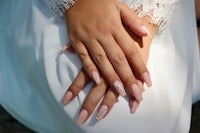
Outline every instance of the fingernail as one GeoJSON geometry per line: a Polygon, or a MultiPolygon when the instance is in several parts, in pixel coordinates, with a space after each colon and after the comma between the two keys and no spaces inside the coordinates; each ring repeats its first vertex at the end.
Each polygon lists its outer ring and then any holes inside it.
{"type": "Polygon", "coordinates": [[[73,53],[75,52],[72,46],[68,44],[69,45],[65,45],[61,50],[61,53],[64,53],[66,51],[73,53]]]}
{"type": "Polygon", "coordinates": [[[91,75],[94,80],[96,84],[100,84],[101,82],[100,77],[98,73],[99,72],[93,71],[92,71],[91,75]]]}
{"type": "Polygon", "coordinates": [[[142,101],[142,94],[138,85],[137,84],[133,84],[131,87],[131,91],[133,96],[135,96],[135,97],[138,102],[142,101]]]}
{"type": "Polygon", "coordinates": [[[66,51],[68,47],[68,45],[64,45],[66,46],[62,47],[61,51],[62,53],[66,51]]]}
{"type": "Polygon", "coordinates": [[[87,110],[83,109],[83,111],[82,109],[78,117],[76,124],[79,126],[83,124],[83,123],[86,119],[87,118],[88,114],[87,110]]]}
{"type": "Polygon", "coordinates": [[[115,81],[114,83],[114,87],[120,95],[124,97],[126,94],[125,90],[123,86],[123,84],[118,81],[115,81]]]}
{"type": "Polygon", "coordinates": [[[142,28],[142,31],[146,33],[148,37],[152,38],[150,37],[152,37],[148,29],[144,26],[140,27],[142,28]]]}
{"type": "Polygon", "coordinates": [[[104,117],[108,110],[108,107],[106,105],[102,105],[98,113],[97,112],[96,120],[98,120],[98,121],[102,119],[104,117]]]}
{"type": "Polygon", "coordinates": [[[148,72],[145,72],[144,74],[143,72],[142,79],[146,84],[148,87],[152,86],[152,84],[150,76],[148,72]]]}
{"type": "Polygon", "coordinates": [[[71,91],[68,91],[65,95],[63,101],[62,99],[62,103],[65,105],[68,104],[71,99],[72,99],[73,95],[71,91]]]}
{"type": "Polygon", "coordinates": [[[133,101],[131,109],[131,113],[135,113],[137,108],[139,105],[140,104],[136,101],[133,101]]]}

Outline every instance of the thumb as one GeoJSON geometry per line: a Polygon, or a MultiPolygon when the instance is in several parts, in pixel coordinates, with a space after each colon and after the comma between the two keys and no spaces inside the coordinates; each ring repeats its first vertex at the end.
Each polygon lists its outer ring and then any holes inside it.
{"type": "Polygon", "coordinates": [[[128,6],[120,2],[118,2],[118,7],[120,12],[120,16],[123,23],[127,26],[128,26],[129,29],[137,35],[140,36],[147,36],[148,34],[149,38],[151,36],[149,30],[144,26],[143,26],[141,21],[139,17],[134,13],[133,12],[128,6]]]}

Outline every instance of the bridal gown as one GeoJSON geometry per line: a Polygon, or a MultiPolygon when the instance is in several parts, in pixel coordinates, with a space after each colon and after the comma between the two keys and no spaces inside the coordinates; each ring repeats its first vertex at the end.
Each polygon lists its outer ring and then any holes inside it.
{"type": "Polygon", "coordinates": [[[135,114],[130,113],[128,102],[121,96],[109,114],[105,118],[98,122],[95,121],[96,110],[93,114],[80,128],[76,127],[74,123],[82,103],[91,85],[91,82],[68,106],[63,106],[60,102],[67,89],[77,74],[81,66],[79,60],[75,54],[67,53],[60,53],[61,48],[69,41],[66,34],[65,22],[56,18],[42,0],[1,0],[0,3],[0,104],[13,116],[18,120],[30,128],[37,132],[46,133],[71,133],[75,132],[100,133],[181,133],[188,133],[190,127],[191,109],[192,103],[198,100],[200,95],[200,84],[198,80],[200,79],[200,68],[197,36],[195,19],[194,4],[194,0],[184,0],[178,5],[177,12],[174,12],[172,19],[167,27],[154,38],[151,46],[148,64],[148,68],[150,72],[153,84],[151,88],[145,88],[143,95],[143,100],[140,105],[135,114]]]}

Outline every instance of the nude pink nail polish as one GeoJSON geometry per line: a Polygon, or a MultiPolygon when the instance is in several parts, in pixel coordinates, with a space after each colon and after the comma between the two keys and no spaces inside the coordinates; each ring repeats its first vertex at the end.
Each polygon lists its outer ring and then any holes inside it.
{"type": "Polygon", "coordinates": [[[153,38],[152,37],[148,29],[144,26],[141,27],[143,32],[146,33],[149,38],[153,38]]]}
{"type": "Polygon", "coordinates": [[[133,101],[131,108],[131,113],[135,113],[137,108],[139,105],[140,104],[136,101],[133,101]]]}
{"type": "Polygon", "coordinates": [[[78,126],[82,125],[83,123],[87,118],[88,114],[87,110],[83,109],[84,110],[80,110],[82,111],[80,112],[77,120],[76,123],[78,126]]]}
{"type": "Polygon", "coordinates": [[[100,76],[99,76],[98,72],[94,71],[92,71],[91,75],[94,80],[96,84],[100,84],[101,82],[100,76]]]}
{"type": "Polygon", "coordinates": [[[96,119],[97,120],[99,121],[100,120],[105,116],[108,110],[108,107],[106,105],[102,105],[100,109],[97,114],[96,119]]]}
{"type": "Polygon", "coordinates": [[[62,101],[63,104],[65,105],[69,103],[69,102],[73,97],[73,95],[71,91],[68,91],[65,95],[63,100],[62,101]]]}
{"type": "Polygon", "coordinates": [[[69,42],[68,44],[67,44],[61,49],[61,53],[63,53],[67,51],[72,53],[76,53],[75,52],[73,48],[70,44],[69,42]]]}
{"type": "Polygon", "coordinates": [[[116,80],[114,83],[114,87],[120,95],[124,97],[126,94],[124,87],[122,83],[116,80]]]}
{"type": "Polygon", "coordinates": [[[70,46],[66,45],[63,47],[62,47],[61,51],[62,53],[66,51],[68,50],[66,49],[70,46]]]}
{"type": "Polygon", "coordinates": [[[142,101],[143,97],[142,99],[142,92],[140,90],[139,86],[137,84],[133,84],[131,87],[132,94],[136,99],[138,102],[142,101]]]}
{"type": "Polygon", "coordinates": [[[143,72],[142,79],[146,84],[148,87],[152,86],[152,84],[150,76],[148,72],[145,72],[144,74],[143,72]]]}

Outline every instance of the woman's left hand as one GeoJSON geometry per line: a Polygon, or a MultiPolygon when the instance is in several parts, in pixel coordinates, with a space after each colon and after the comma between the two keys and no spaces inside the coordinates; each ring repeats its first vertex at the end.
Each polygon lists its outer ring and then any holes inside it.
{"type": "MultiPolygon", "coordinates": [[[[106,116],[110,111],[117,100],[119,95],[118,93],[113,90],[115,89],[111,89],[108,84],[104,78],[101,78],[101,83],[97,85],[98,84],[93,83],[93,85],[89,92],[84,102],[81,107],[79,115],[77,119],[77,125],[80,125],[90,117],[95,108],[102,98],[103,96],[103,99],[99,107],[96,117],[97,120],[100,120],[106,116]]],[[[81,90],[86,86],[91,79],[89,77],[86,73],[84,69],[82,68],[77,76],[71,85],[66,93],[62,102],[64,103],[62,104],[66,104],[69,102],[75,97],[76,97],[81,90]]],[[[135,112],[138,106],[142,99],[142,89],[134,93],[135,97],[129,96],[129,100],[130,110],[133,114],[135,112]]],[[[143,83],[139,80],[137,80],[139,87],[139,88],[143,88],[143,83]]]]}

